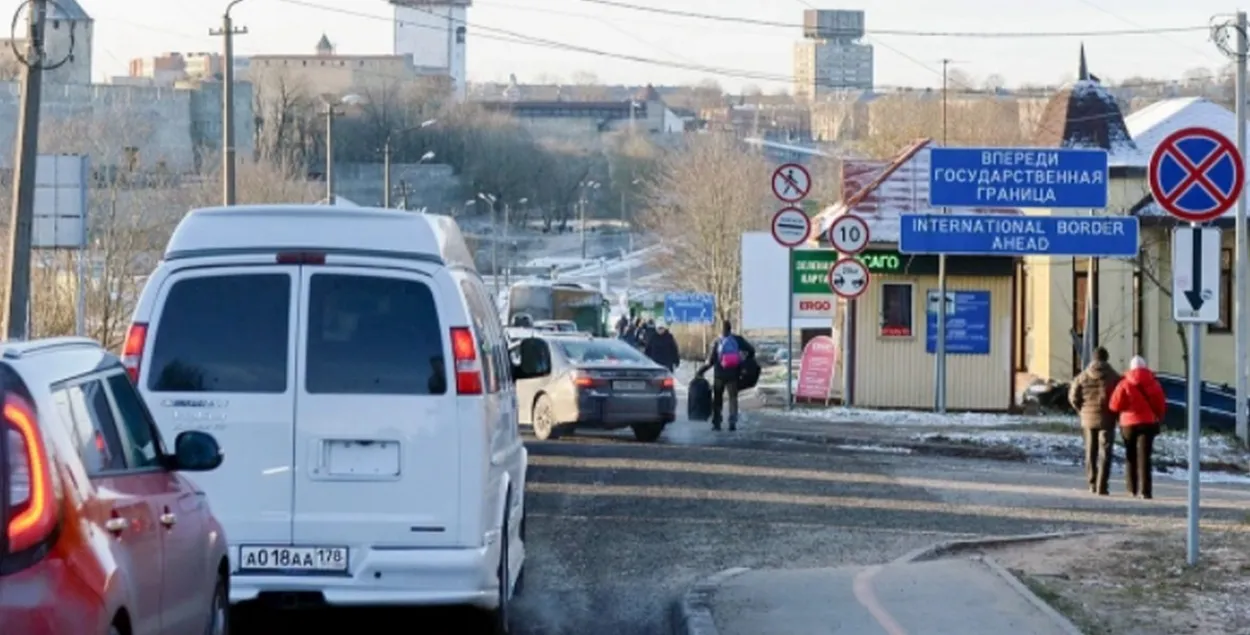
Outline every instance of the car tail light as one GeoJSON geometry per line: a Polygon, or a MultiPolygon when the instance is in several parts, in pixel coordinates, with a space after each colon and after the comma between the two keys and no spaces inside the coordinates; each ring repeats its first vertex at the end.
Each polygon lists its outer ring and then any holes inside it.
{"type": "Polygon", "coordinates": [[[665,376],[660,380],[660,384],[662,388],[667,389],[673,389],[675,386],[675,381],[674,377],[670,376],[665,376]]]}
{"type": "Polygon", "coordinates": [[[5,516],[8,520],[6,530],[9,553],[20,552],[38,545],[52,533],[56,520],[55,502],[52,493],[51,466],[37,428],[37,420],[31,408],[21,399],[9,395],[3,406],[4,433],[7,437],[8,454],[9,508],[5,516]]]}
{"type": "Polygon", "coordinates": [[[453,354],[457,393],[461,395],[480,395],[483,391],[482,367],[477,357],[477,347],[471,331],[466,327],[452,327],[450,331],[453,354]]]}
{"type": "Polygon", "coordinates": [[[606,387],[608,383],[607,380],[593,373],[585,371],[575,371],[573,376],[574,384],[580,388],[587,388],[606,387]]]}
{"type": "Polygon", "coordinates": [[[140,367],[148,332],[148,325],[144,323],[135,323],[130,326],[123,345],[121,360],[132,382],[138,383],[140,367]]]}
{"type": "Polygon", "coordinates": [[[324,265],[326,261],[326,254],[322,252],[282,252],[277,254],[276,259],[277,264],[314,265],[324,265]]]}

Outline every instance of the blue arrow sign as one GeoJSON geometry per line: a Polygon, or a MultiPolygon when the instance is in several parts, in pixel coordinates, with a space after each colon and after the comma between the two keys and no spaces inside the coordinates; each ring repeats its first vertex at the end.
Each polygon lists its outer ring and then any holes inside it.
{"type": "Polygon", "coordinates": [[[902,214],[900,221],[899,252],[905,254],[936,254],[1014,256],[1042,255],[1053,256],[1136,257],[1139,250],[1139,220],[1135,217],[1109,216],[1068,217],[977,214],[949,215],[943,214],[902,214]]]}
{"type": "Polygon", "coordinates": [[[664,307],[664,320],[670,324],[713,324],[715,320],[715,299],[712,294],[700,293],[670,293],[665,296],[664,307]]]}
{"type": "Polygon", "coordinates": [[[1066,208],[1095,209],[1106,208],[1108,201],[1108,158],[1106,150],[1093,149],[982,148],[933,148],[930,152],[930,204],[934,207],[995,208],[1066,208]]]}

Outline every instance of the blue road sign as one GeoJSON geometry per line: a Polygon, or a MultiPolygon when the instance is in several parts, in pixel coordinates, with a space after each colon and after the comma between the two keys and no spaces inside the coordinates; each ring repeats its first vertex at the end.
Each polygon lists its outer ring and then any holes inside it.
{"type": "Polygon", "coordinates": [[[715,302],[714,295],[703,293],[670,293],[665,296],[664,307],[664,320],[670,324],[713,324],[715,319],[715,302]]]}
{"type": "MultiPolygon", "coordinates": [[[[946,352],[950,354],[983,355],[990,355],[991,291],[948,291],[945,306],[946,314],[946,352]]],[[[926,353],[935,354],[937,339],[937,332],[938,289],[929,289],[927,294],[926,327],[926,353]]]]}
{"type": "Polygon", "coordinates": [[[1054,256],[1136,257],[1139,249],[1139,220],[1135,217],[1112,216],[1074,217],[973,214],[952,215],[938,214],[902,214],[900,220],[899,252],[905,254],[925,254],[1019,256],[1039,255],[1054,256]]]}
{"type": "Polygon", "coordinates": [[[1103,149],[971,148],[932,148],[930,158],[930,204],[934,207],[1021,208],[1077,208],[1084,209],[1105,208],[1108,203],[1108,155],[1103,149]]]}

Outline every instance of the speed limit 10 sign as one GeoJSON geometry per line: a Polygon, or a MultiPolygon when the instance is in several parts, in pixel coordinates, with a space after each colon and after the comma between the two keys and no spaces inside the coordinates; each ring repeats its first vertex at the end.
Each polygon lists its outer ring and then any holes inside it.
{"type": "Polygon", "coordinates": [[[864,219],[852,214],[846,214],[836,218],[830,226],[828,232],[828,239],[833,248],[841,254],[852,255],[862,252],[868,245],[870,241],[870,234],[868,225],[864,219]]]}

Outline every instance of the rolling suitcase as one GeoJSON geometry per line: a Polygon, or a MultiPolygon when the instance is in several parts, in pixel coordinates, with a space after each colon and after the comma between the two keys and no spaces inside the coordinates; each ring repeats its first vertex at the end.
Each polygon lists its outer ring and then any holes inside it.
{"type": "Polygon", "coordinates": [[[693,421],[706,421],[711,418],[712,410],[712,392],[710,384],[707,380],[701,377],[696,377],[689,383],[687,396],[688,418],[693,421]]]}

